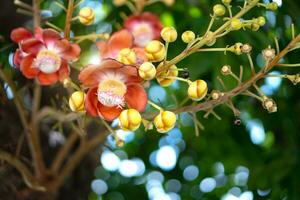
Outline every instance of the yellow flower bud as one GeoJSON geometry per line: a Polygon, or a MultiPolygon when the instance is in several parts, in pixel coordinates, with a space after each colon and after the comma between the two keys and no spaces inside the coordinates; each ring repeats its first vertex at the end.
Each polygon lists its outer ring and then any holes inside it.
{"type": "Polygon", "coordinates": [[[169,42],[174,42],[177,38],[177,32],[175,28],[173,27],[166,27],[162,29],[161,33],[161,37],[162,37],[164,41],[169,42]]]}
{"type": "Polygon", "coordinates": [[[113,0],[113,4],[116,6],[121,6],[125,4],[127,0],[113,0]]]}
{"type": "Polygon", "coordinates": [[[243,24],[241,20],[239,19],[233,19],[232,18],[231,23],[230,25],[233,30],[237,30],[241,29],[243,24]]]}
{"type": "Polygon", "coordinates": [[[257,22],[259,25],[260,26],[264,26],[266,22],[265,18],[262,16],[261,16],[257,18],[257,22]]]}
{"type": "Polygon", "coordinates": [[[85,25],[90,25],[94,22],[95,16],[95,14],[93,9],[89,7],[86,7],[82,8],[79,12],[79,16],[78,14],[79,20],[80,22],[85,25]]]}
{"type": "MultiPolygon", "coordinates": [[[[168,78],[164,78],[167,77],[177,77],[178,75],[178,70],[176,66],[177,65],[172,65],[168,70],[160,74],[158,78],[157,76],[157,82],[161,85],[159,86],[166,87],[167,87],[172,84],[175,80],[176,79],[168,78]]],[[[164,63],[163,62],[159,64],[158,69],[163,66],[164,63]]]]}
{"type": "Polygon", "coordinates": [[[174,128],[174,127],[176,123],[176,116],[173,112],[169,111],[161,111],[154,119],[154,124],[156,127],[158,132],[162,133],[166,133],[167,132],[174,128]]]}
{"type": "Polygon", "coordinates": [[[174,0],[160,0],[168,6],[172,6],[174,4],[174,0]]]}
{"type": "Polygon", "coordinates": [[[215,15],[221,17],[219,16],[223,16],[226,12],[226,10],[224,6],[220,4],[216,4],[213,8],[213,11],[215,15]]]}
{"type": "Polygon", "coordinates": [[[85,110],[84,104],[85,96],[86,96],[84,92],[80,91],[75,91],[77,92],[72,93],[71,97],[69,99],[69,105],[70,109],[74,112],[84,112],[85,110]]]}
{"type": "Polygon", "coordinates": [[[195,33],[192,31],[185,31],[182,35],[181,37],[183,42],[188,43],[192,42],[195,38],[195,33]]]}
{"type": "Polygon", "coordinates": [[[142,121],[142,118],[140,114],[137,110],[133,109],[129,109],[127,110],[123,110],[119,116],[119,123],[120,127],[124,130],[134,131],[139,128],[140,125],[142,121]]]}
{"type": "Polygon", "coordinates": [[[157,40],[153,40],[146,45],[145,49],[146,55],[149,61],[157,62],[161,61],[165,58],[166,52],[165,46],[161,42],[157,40]]]}
{"type": "Polygon", "coordinates": [[[197,80],[193,82],[189,85],[188,91],[188,95],[192,100],[199,101],[203,99],[206,96],[208,89],[207,83],[203,80],[197,80]]]}
{"type": "Polygon", "coordinates": [[[151,80],[155,77],[156,73],[156,69],[154,65],[153,64],[149,62],[146,62],[142,64],[139,68],[139,76],[145,80],[151,80]]]}
{"type": "Polygon", "coordinates": [[[226,5],[229,5],[230,4],[232,0],[222,0],[222,3],[226,5]]]}
{"type": "Polygon", "coordinates": [[[275,11],[278,9],[278,4],[275,2],[270,2],[272,3],[268,3],[266,6],[266,8],[270,10],[275,11]]]}
{"type": "Polygon", "coordinates": [[[136,63],[137,57],[135,52],[134,51],[134,50],[127,48],[125,48],[121,50],[118,55],[117,60],[122,63],[126,65],[132,65],[136,63]]]}

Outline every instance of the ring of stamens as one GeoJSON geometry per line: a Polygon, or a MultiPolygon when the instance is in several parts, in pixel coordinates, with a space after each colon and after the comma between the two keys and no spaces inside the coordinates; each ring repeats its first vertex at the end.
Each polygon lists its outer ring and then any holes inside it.
{"type": "Polygon", "coordinates": [[[36,67],[41,71],[44,73],[48,74],[53,73],[59,70],[60,67],[62,62],[60,56],[56,53],[52,51],[45,49],[46,50],[42,50],[38,53],[36,58],[34,62],[34,67],[36,67]]]}
{"type": "Polygon", "coordinates": [[[125,104],[125,100],[124,96],[127,90],[127,88],[123,81],[111,79],[106,79],[108,80],[104,80],[99,83],[97,92],[98,100],[99,102],[105,106],[110,107],[119,106],[123,107],[125,104]]]}

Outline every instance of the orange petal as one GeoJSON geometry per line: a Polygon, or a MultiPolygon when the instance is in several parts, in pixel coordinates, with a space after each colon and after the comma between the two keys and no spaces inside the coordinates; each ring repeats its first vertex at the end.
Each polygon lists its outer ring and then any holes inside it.
{"type": "Polygon", "coordinates": [[[42,41],[43,39],[43,35],[42,37],[43,33],[43,29],[41,27],[37,27],[36,26],[35,31],[34,37],[39,40],[42,41]]]}
{"type": "Polygon", "coordinates": [[[68,64],[66,60],[62,60],[62,63],[58,72],[60,82],[61,80],[62,82],[65,78],[69,77],[70,71],[68,64]]]}
{"type": "Polygon", "coordinates": [[[39,72],[40,71],[36,68],[35,68],[32,66],[34,58],[36,58],[32,55],[30,55],[22,59],[20,66],[20,69],[23,74],[26,78],[31,79],[35,77],[39,72]]]}
{"type": "Polygon", "coordinates": [[[34,38],[30,38],[32,39],[28,39],[23,42],[21,42],[21,47],[22,51],[26,52],[27,53],[36,55],[41,49],[45,47],[43,43],[40,41],[34,38]]]}
{"type": "Polygon", "coordinates": [[[80,73],[78,78],[83,85],[87,87],[92,87],[98,85],[99,82],[106,71],[111,69],[112,70],[117,68],[121,68],[123,65],[123,64],[114,60],[110,59],[104,59],[101,64],[96,66],[97,65],[90,65],[83,69],[80,73]]]}
{"type": "Polygon", "coordinates": [[[135,52],[137,56],[137,64],[140,65],[148,60],[145,52],[143,48],[136,47],[132,49],[135,51],[135,52]]]}
{"type": "Polygon", "coordinates": [[[68,49],[62,53],[62,57],[67,60],[74,61],[76,61],[79,57],[81,51],[80,47],[76,44],[69,44],[68,49]]]}
{"type": "Polygon", "coordinates": [[[13,41],[17,43],[18,43],[22,41],[33,37],[33,34],[26,29],[24,28],[17,28],[12,31],[10,36],[13,41]]]}
{"type": "Polygon", "coordinates": [[[43,85],[51,85],[56,83],[58,79],[58,74],[57,72],[49,74],[47,74],[40,72],[38,75],[38,79],[40,84],[43,85]]]}
{"type": "Polygon", "coordinates": [[[116,106],[117,107],[107,107],[103,105],[99,102],[98,105],[98,109],[99,113],[104,119],[108,121],[112,121],[118,117],[119,117],[119,116],[122,111],[122,109],[116,106]]]}
{"type": "Polygon", "coordinates": [[[47,46],[48,47],[52,46],[50,47],[53,47],[54,46],[56,41],[61,39],[61,37],[59,33],[52,29],[45,29],[42,34],[43,40],[47,46]]]}
{"type": "Polygon", "coordinates": [[[94,117],[97,117],[98,115],[98,110],[97,106],[98,102],[97,93],[97,87],[95,88],[93,88],[88,91],[87,94],[85,101],[85,108],[88,114],[94,117]]]}
{"type": "Polygon", "coordinates": [[[133,37],[131,33],[129,31],[125,30],[122,30],[115,33],[114,33],[105,46],[102,45],[104,44],[98,44],[98,48],[99,47],[103,46],[102,48],[103,50],[100,49],[100,53],[102,58],[113,58],[115,59],[118,55],[119,51],[125,48],[131,48],[133,44],[133,37]]]}
{"type": "Polygon", "coordinates": [[[145,90],[140,84],[134,84],[127,85],[127,92],[125,95],[125,100],[127,104],[130,108],[133,108],[139,111],[139,112],[143,112],[145,109],[147,105],[148,99],[147,94],[145,90]]]}

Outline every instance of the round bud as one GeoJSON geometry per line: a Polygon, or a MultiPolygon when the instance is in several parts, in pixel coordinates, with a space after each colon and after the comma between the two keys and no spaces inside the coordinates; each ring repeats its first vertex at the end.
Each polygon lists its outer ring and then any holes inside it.
{"type": "MultiPolygon", "coordinates": [[[[176,66],[177,65],[172,65],[168,70],[160,74],[158,78],[157,76],[157,82],[161,85],[159,86],[166,87],[167,87],[171,85],[175,80],[176,79],[168,78],[164,78],[167,77],[177,77],[178,75],[178,70],[176,66]]],[[[159,64],[158,69],[163,66],[164,63],[163,62],[159,64]]]]}
{"type": "Polygon", "coordinates": [[[165,58],[166,52],[165,46],[161,42],[157,40],[153,40],[146,45],[145,50],[146,55],[149,61],[157,62],[161,61],[165,58]]]}
{"type": "Polygon", "coordinates": [[[232,0],[222,0],[222,3],[226,5],[229,5],[230,4],[232,0]]]}
{"type": "Polygon", "coordinates": [[[156,69],[154,65],[153,64],[149,62],[146,62],[142,64],[139,68],[139,76],[145,80],[151,80],[155,77],[156,73],[156,69]]]}
{"type": "Polygon", "coordinates": [[[125,141],[119,138],[117,140],[116,138],[116,143],[115,143],[117,147],[121,148],[122,147],[125,145],[125,141]]]}
{"type": "Polygon", "coordinates": [[[84,103],[85,99],[85,95],[86,96],[84,92],[80,91],[75,91],[77,92],[72,93],[71,97],[69,99],[69,105],[70,109],[74,112],[84,112],[85,110],[84,103]]]}
{"type": "Polygon", "coordinates": [[[183,42],[185,43],[189,43],[193,41],[195,38],[196,37],[194,32],[192,31],[185,31],[182,35],[181,37],[183,42]]]}
{"type": "Polygon", "coordinates": [[[257,18],[257,22],[259,25],[260,26],[264,26],[266,22],[265,18],[262,16],[261,16],[257,18]]]}
{"type": "Polygon", "coordinates": [[[241,55],[242,53],[242,48],[243,44],[241,43],[236,43],[233,45],[232,52],[238,55],[241,55]]]}
{"type": "Polygon", "coordinates": [[[259,22],[254,22],[252,23],[251,23],[249,28],[253,31],[258,31],[260,27],[261,26],[257,23],[259,22]]]}
{"type": "Polygon", "coordinates": [[[199,101],[203,99],[206,96],[208,89],[207,83],[203,80],[197,80],[193,82],[189,85],[188,92],[188,97],[195,101],[199,101]]]}
{"type": "Polygon", "coordinates": [[[174,4],[174,0],[160,0],[168,6],[172,6],[174,4]]]}
{"type": "Polygon", "coordinates": [[[162,133],[166,133],[167,132],[174,128],[174,127],[176,123],[176,116],[173,112],[169,111],[161,111],[154,119],[154,124],[156,127],[158,132],[162,133]]]}
{"type": "Polygon", "coordinates": [[[232,19],[230,25],[233,30],[237,30],[241,29],[243,24],[241,20],[239,19],[232,19]]]}
{"type": "Polygon", "coordinates": [[[270,10],[275,11],[278,9],[278,4],[276,2],[272,2],[268,4],[267,3],[266,8],[270,10]]]}
{"type": "Polygon", "coordinates": [[[231,67],[228,65],[224,65],[221,69],[221,73],[224,75],[228,75],[232,73],[231,71],[231,67]]]}
{"type": "Polygon", "coordinates": [[[79,13],[78,17],[80,22],[85,25],[89,25],[93,24],[95,18],[95,14],[93,9],[89,7],[86,7],[82,8],[79,12],[79,13]]]}
{"type": "Polygon", "coordinates": [[[213,90],[211,93],[211,96],[213,100],[218,100],[221,96],[221,92],[217,90],[213,90]]]}
{"type": "Polygon", "coordinates": [[[274,100],[270,98],[266,97],[264,97],[263,100],[263,107],[270,113],[276,112],[277,110],[277,106],[274,100]]]}
{"type": "Polygon", "coordinates": [[[127,110],[123,110],[119,116],[119,126],[124,130],[134,131],[139,128],[140,124],[141,124],[142,118],[140,114],[137,110],[133,109],[129,109],[127,110]]]}
{"type": "Polygon", "coordinates": [[[113,0],[113,4],[116,6],[121,6],[125,4],[127,0],[113,0]]]}
{"type": "Polygon", "coordinates": [[[247,54],[251,52],[252,50],[252,46],[249,44],[243,44],[241,48],[242,53],[246,53],[247,54]]]}
{"type": "Polygon", "coordinates": [[[272,60],[275,56],[275,50],[270,48],[266,48],[268,49],[264,49],[262,52],[262,54],[266,61],[267,60],[272,60]]]}
{"type": "Polygon", "coordinates": [[[173,27],[166,27],[164,28],[163,28],[161,32],[161,36],[163,39],[165,41],[171,43],[169,42],[174,42],[177,38],[177,32],[175,28],[173,27]]]}
{"type": "Polygon", "coordinates": [[[224,15],[226,13],[226,9],[223,5],[219,4],[216,4],[213,8],[214,15],[219,16],[219,17],[224,15]]]}
{"type": "Polygon", "coordinates": [[[65,88],[67,88],[71,87],[72,83],[71,79],[69,78],[65,78],[63,81],[63,87],[65,88]]]}
{"type": "Polygon", "coordinates": [[[126,65],[131,65],[135,64],[137,59],[136,54],[133,49],[125,48],[121,50],[118,55],[117,60],[122,63],[126,65]]]}

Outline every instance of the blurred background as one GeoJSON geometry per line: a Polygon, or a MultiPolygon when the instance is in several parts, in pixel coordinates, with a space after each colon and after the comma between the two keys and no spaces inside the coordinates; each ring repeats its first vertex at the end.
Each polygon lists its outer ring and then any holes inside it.
{"type": "MultiPolygon", "coordinates": [[[[61,190],[58,199],[122,200],[132,199],[177,200],[201,199],[242,200],[267,199],[295,200],[300,199],[300,116],[299,85],[294,86],[289,80],[278,78],[266,78],[258,83],[262,91],[277,102],[278,112],[270,114],[262,107],[261,103],[249,97],[239,96],[234,99],[235,105],[241,112],[241,125],[235,125],[236,118],[228,107],[220,106],[215,111],[222,119],[218,119],[211,115],[207,118],[203,117],[205,112],[196,113],[199,120],[206,129],[200,131],[200,135],[196,138],[193,118],[188,114],[180,114],[176,128],[166,134],[159,134],[155,130],[146,132],[141,128],[134,133],[117,130],[118,135],[127,142],[123,148],[116,148],[112,138],[108,137],[105,145],[99,147],[96,152],[86,158],[61,190]]],[[[300,4],[295,0],[276,0],[280,9],[275,12],[266,11],[262,8],[256,8],[245,16],[245,20],[260,16],[266,16],[267,24],[257,32],[247,31],[233,32],[217,41],[214,47],[224,47],[238,42],[251,44],[253,48],[252,55],[258,70],[264,63],[260,52],[269,45],[274,46],[274,36],[278,37],[282,49],[291,39],[291,24],[294,23],[298,33],[300,25],[300,4]]],[[[174,26],[180,34],[188,29],[202,35],[206,30],[213,5],[221,2],[217,0],[177,0],[173,6],[168,7],[162,3],[156,3],[145,9],[158,14],[164,25],[174,26]]],[[[235,80],[220,75],[220,67],[228,63],[234,72],[238,72],[240,65],[247,66],[247,57],[221,53],[201,53],[193,55],[178,64],[180,68],[189,68],[191,80],[200,78],[209,82],[209,89],[221,89],[217,76],[222,77],[228,89],[235,87],[235,80]]],[[[10,44],[9,33],[14,27],[31,25],[31,18],[18,14],[12,0],[0,0],[0,61],[13,75],[19,86],[27,82],[18,71],[9,66],[9,58],[15,47],[10,44]]],[[[75,35],[83,35],[94,31],[98,33],[115,31],[122,23],[122,14],[129,15],[127,7],[115,8],[110,0],[104,1],[85,0],[80,7],[90,6],[95,9],[97,18],[94,24],[88,27],[75,23],[72,29],[75,35]]],[[[173,108],[185,98],[187,86],[178,82],[167,88],[163,88],[153,82],[148,89],[149,99],[165,108],[173,108]]],[[[14,109],[10,107],[5,110],[1,100],[0,109],[0,146],[9,149],[12,141],[17,140],[19,127],[11,133],[6,131],[19,119],[14,109]]],[[[0,165],[0,199],[14,199],[14,193],[20,186],[22,181],[16,171],[5,165],[0,165]]],[[[44,0],[42,4],[44,17],[53,18],[52,23],[63,28],[65,13],[50,0],[44,0]]],[[[98,53],[93,42],[85,42],[81,44],[84,52],[79,62],[80,67],[98,60],[98,53]]],[[[64,134],[53,130],[49,130],[43,137],[43,143],[48,144],[50,152],[64,143],[64,134]]],[[[179,40],[170,47],[169,57],[172,58],[185,48],[185,44],[179,40]]],[[[281,74],[295,74],[300,72],[297,68],[275,68],[272,73],[281,74]]],[[[285,58],[285,62],[300,63],[299,51],[290,54],[285,58]]],[[[242,5],[243,1],[233,1],[234,11],[238,11],[237,5],[242,5]]],[[[53,92],[58,90],[58,86],[45,89],[53,92]]],[[[10,95],[10,89],[6,87],[3,95],[10,95]]],[[[250,73],[245,66],[245,77],[250,77],[250,73]]],[[[221,24],[220,19],[216,24],[221,24]]]]}

